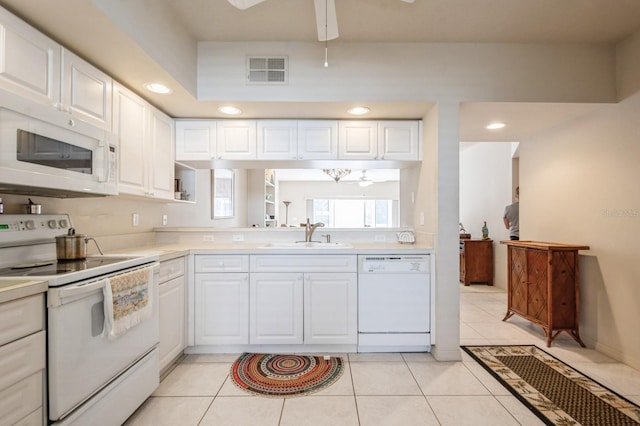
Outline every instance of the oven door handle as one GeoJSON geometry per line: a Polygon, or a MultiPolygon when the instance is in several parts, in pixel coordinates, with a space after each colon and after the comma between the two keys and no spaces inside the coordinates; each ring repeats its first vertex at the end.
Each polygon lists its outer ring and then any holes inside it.
{"type": "Polygon", "coordinates": [[[106,278],[91,282],[77,285],[68,286],[57,288],[53,288],[49,290],[48,307],[57,307],[62,305],[79,299],[90,293],[94,293],[98,290],[102,290],[109,281],[106,278]]]}

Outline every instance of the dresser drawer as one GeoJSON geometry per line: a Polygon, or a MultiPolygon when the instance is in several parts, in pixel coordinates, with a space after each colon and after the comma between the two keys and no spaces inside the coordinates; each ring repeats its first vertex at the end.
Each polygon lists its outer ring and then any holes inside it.
{"type": "Polygon", "coordinates": [[[195,273],[221,272],[249,272],[249,255],[195,255],[195,273]]]}
{"type": "Polygon", "coordinates": [[[0,304],[0,346],[36,332],[44,328],[44,294],[39,294],[0,304]]]}
{"type": "Polygon", "coordinates": [[[171,280],[185,274],[185,261],[184,257],[179,258],[161,262],[159,272],[159,282],[160,284],[171,280]]]}
{"type": "Polygon", "coordinates": [[[32,425],[42,425],[43,419],[42,407],[43,389],[43,371],[39,371],[4,390],[0,391],[0,425],[19,425],[23,426],[32,425]]]}

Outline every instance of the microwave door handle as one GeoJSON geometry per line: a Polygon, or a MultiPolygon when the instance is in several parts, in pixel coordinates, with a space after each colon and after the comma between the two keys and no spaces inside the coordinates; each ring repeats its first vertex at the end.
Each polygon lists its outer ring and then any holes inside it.
{"type": "Polygon", "coordinates": [[[109,145],[106,140],[107,139],[103,139],[99,141],[98,146],[102,153],[103,166],[104,170],[98,178],[98,181],[102,183],[107,182],[111,179],[110,161],[109,154],[109,145]]]}
{"type": "Polygon", "coordinates": [[[85,295],[96,292],[96,290],[101,290],[106,286],[109,281],[106,278],[80,285],[73,285],[52,289],[49,292],[49,307],[58,307],[70,301],[73,301],[78,299],[85,295]]]}

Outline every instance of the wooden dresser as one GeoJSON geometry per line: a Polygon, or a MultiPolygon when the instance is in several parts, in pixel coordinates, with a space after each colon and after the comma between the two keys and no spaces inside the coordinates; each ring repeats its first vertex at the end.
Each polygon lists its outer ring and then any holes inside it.
{"type": "Polygon", "coordinates": [[[471,283],[485,283],[488,285],[493,285],[493,240],[489,239],[485,240],[471,239],[460,239],[460,282],[467,286],[471,283]]]}
{"type": "Polygon", "coordinates": [[[585,346],[579,335],[579,273],[578,250],[588,250],[590,246],[530,241],[500,241],[508,247],[508,287],[507,312],[503,321],[516,314],[537,324],[542,328],[547,340],[547,348],[563,330],[571,335],[581,346],[585,346]]]}

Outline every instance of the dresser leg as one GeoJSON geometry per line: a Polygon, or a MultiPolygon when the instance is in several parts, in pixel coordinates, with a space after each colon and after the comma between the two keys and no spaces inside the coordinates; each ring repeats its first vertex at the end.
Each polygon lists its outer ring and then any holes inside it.
{"type": "Polygon", "coordinates": [[[502,320],[502,321],[506,321],[507,320],[512,316],[513,316],[514,312],[513,312],[510,310],[508,310],[505,316],[502,320]]]}

